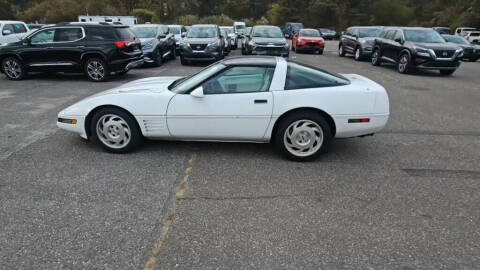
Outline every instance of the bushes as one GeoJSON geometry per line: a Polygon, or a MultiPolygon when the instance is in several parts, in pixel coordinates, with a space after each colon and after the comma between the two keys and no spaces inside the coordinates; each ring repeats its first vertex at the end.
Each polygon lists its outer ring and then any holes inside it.
{"type": "Polygon", "coordinates": [[[137,17],[138,22],[140,23],[144,23],[148,22],[155,23],[159,22],[159,18],[158,17],[153,11],[145,9],[134,9],[132,13],[133,13],[133,16],[137,17]]]}
{"type": "Polygon", "coordinates": [[[186,15],[178,18],[177,21],[178,24],[186,25],[203,24],[210,24],[225,25],[229,25],[227,26],[233,25],[234,20],[229,17],[225,15],[211,16],[200,18],[198,16],[192,15],[186,15]]]}

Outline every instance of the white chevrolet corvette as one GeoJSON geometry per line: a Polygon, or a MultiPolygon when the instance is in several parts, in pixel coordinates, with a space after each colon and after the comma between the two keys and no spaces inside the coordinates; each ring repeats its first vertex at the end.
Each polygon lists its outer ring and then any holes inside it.
{"type": "Polygon", "coordinates": [[[60,112],[56,123],[60,128],[77,133],[82,137],[97,142],[109,151],[122,153],[132,151],[140,145],[144,138],[166,140],[238,141],[251,142],[273,142],[281,153],[294,160],[309,160],[324,152],[332,138],[344,138],[371,135],[383,129],[389,119],[389,100],[385,89],[380,85],[360,75],[350,74],[337,75],[279,57],[243,57],[220,61],[191,76],[183,77],[160,77],[141,79],[88,97],[60,112]]]}

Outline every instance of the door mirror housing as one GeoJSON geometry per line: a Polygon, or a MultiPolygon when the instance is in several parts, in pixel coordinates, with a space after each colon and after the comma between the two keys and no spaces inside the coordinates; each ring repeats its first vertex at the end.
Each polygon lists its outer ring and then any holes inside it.
{"type": "Polygon", "coordinates": [[[12,34],[12,31],[7,29],[5,30],[3,30],[2,33],[5,37],[6,36],[12,34]]]}
{"type": "Polygon", "coordinates": [[[198,87],[191,92],[190,95],[197,98],[203,98],[204,96],[203,88],[204,87],[200,86],[198,87]]]}
{"type": "Polygon", "coordinates": [[[396,38],[394,41],[398,43],[403,44],[403,40],[400,38],[396,38]]]}

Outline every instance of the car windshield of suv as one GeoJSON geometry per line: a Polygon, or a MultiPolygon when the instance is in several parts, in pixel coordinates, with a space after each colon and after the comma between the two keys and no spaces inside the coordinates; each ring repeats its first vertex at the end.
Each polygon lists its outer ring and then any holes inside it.
{"type": "Polygon", "coordinates": [[[282,38],[283,36],[281,29],[277,27],[257,27],[253,28],[253,37],[273,38],[282,38]]]}
{"type": "Polygon", "coordinates": [[[231,28],[220,28],[228,34],[232,34],[233,33],[233,29],[231,28]]]}
{"type": "Polygon", "coordinates": [[[169,27],[170,31],[172,34],[177,35],[181,34],[181,28],[176,26],[171,26],[173,27],[169,27]]]}
{"type": "Polygon", "coordinates": [[[215,27],[191,27],[187,33],[187,38],[213,38],[218,36],[217,28],[215,27]]]}
{"type": "Polygon", "coordinates": [[[458,44],[470,44],[465,38],[458,36],[450,36],[446,37],[443,37],[447,40],[446,41],[458,44]]]}
{"type": "Polygon", "coordinates": [[[190,90],[194,87],[207,79],[222,70],[226,67],[224,64],[216,63],[209,66],[197,73],[193,75],[183,78],[179,79],[175,81],[168,87],[172,92],[177,93],[184,93],[190,90]]]}
{"type": "Polygon", "coordinates": [[[299,36],[304,37],[320,37],[320,35],[319,31],[311,29],[307,30],[304,29],[299,32],[299,36]]]}
{"type": "Polygon", "coordinates": [[[437,32],[433,30],[406,30],[404,31],[405,35],[405,38],[407,41],[423,43],[444,43],[445,41],[443,37],[437,32]]]}
{"type": "Polygon", "coordinates": [[[156,27],[134,27],[132,30],[137,38],[155,38],[157,34],[158,30],[158,28],[156,27]]]}
{"type": "Polygon", "coordinates": [[[378,28],[360,28],[359,31],[359,36],[360,38],[371,37],[379,37],[382,32],[382,29],[378,28]]]}
{"type": "Polygon", "coordinates": [[[245,26],[243,25],[236,25],[235,28],[238,29],[245,29],[245,26]]]}

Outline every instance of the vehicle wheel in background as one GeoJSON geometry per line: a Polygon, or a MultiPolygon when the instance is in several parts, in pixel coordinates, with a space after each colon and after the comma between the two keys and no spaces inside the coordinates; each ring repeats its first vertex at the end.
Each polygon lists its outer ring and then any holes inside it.
{"type": "Polygon", "coordinates": [[[143,137],[134,118],[123,110],[116,108],[106,108],[98,111],[93,117],[90,126],[93,140],[107,150],[116,153],[125,153],[133,151],[140,146],[143,140],[143,137]]]}
{"type": "Polygon", "coordinates": [[[175,46],[171,49],[170,58],[171,60],[175,60],[176,58],[176,51],[175,46]]]}
{"type": "Polygon", "coordinates": [[[403,53],[400,57],[400,59],[397,68],[399,73],[406,74],[411,72],[411,61],[410,57],[407,53],[403,53]]]}
{"type": "Polygon", "coordinates": [[[27,75],[27,72],[22,63],[20,60],[14,57],[6,57],[1,63],[1,67],[4,72],[6,76],[9,80],[20,80],[24,79],[27,75]]]}
{"type": "Polygon", "coordinates": [[[354,55],[354,59],[357,61],[361,61],[362,59],[362,53],[360,47],[356,47],[354,55]]]}
{"type": "Polygon", "coordinates": [[[160,48],[157,48],[156,53],[152,54],[155,55],[154,64],[156,66],[160,66],[164,63],[163,54],[163,53],[160,48]]]}
{"type": "Polygon", "coordinates": [[[381,64],[381,57],[379,49],[374,49],[373,54],[372,52],[371,62],[373,66],[380,66],[381,64]]]}
{"type": "Polygon", "coordinates": [[[183,55],[180,55],[180,61],[182,65],[187,65],[187,61],[185,60],[183,55]]]}
{"type": "Polygon", "coordinates": [[[345,52],[342,44],[339,45],[338,53],[340,57],[344,57],[345,56],[345,52]]]}
{"type": "Polygon", "coordinates": [[[276,146],[280,153],[292,160],[299,161],[307,161],[315,158],[326,150],[332,138],[332,132],[330,127],[324,118],[320,114],[313,112],[302,112],[289,115],[280,122],[273,139],[276,146]]]}
{"type": "Polygon", "coordinates": [[[324,51],[323,49],[321,50],[320,51],[319,49],[318,54],[323,55],[324,51]]]}
{"type": "Polygon", "coordinates": [[[108,67],[104,60],[100,58],[90,58],[85,61],[84,68],[85,75],[91,80],[97,82],[107,81],[110,75],[110,72],[108,67]]]}
{"type": "Polygon", "coordinates": [[[453,74],[456,70],[439,70],[440,74],[443,76],[449,76],[453,74]]]}

